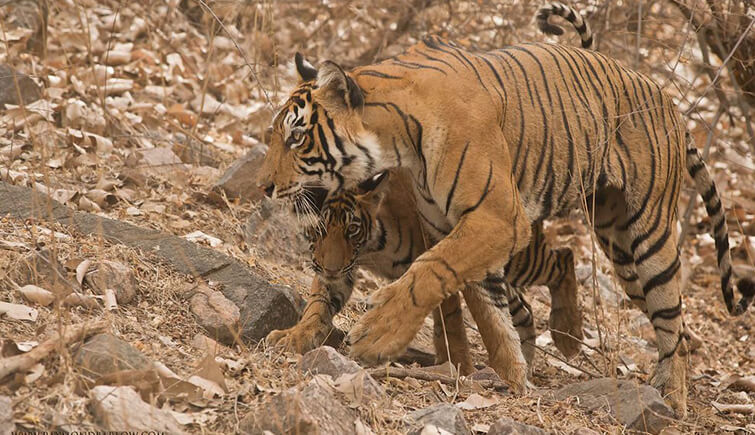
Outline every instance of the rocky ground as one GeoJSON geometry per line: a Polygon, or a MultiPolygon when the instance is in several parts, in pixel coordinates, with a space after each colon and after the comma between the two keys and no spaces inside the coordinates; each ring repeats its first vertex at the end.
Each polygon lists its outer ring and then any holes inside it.
{"type": "MultiPolygon", "coordinates": [[[[657,356],[652,328],[640,312],[629,307],[603,256],[598,253],[579,213],[548,224],[547,237],[574,250],[585,322],[585,347],[576,359],[564,362],[547,333],[548,289],[532,287],[527,294],[537,316],[538,350],[527,395],[514,396],[485,365],[485,352],[470,316],[465,316],[478,373],[461,378],[448,366],[432,366],[431,325],[429,320],[404,359],[387,367],[364,367],[346,357],[348,349],[336,342],[301,356],[281,353],[258,342],[268,331],[295,323],[311,282],[305,246],[295,229],[297,222],[276,204],[262,199],[251,180],[264,152],[264,131],[273,112],[267,98],[276,103],[294,81],[283,60],[295,46],[304,45],[312,56],[324,54],[330,24],[318,14],[304,33],[311,41],[271,20],[279,10],[246,5],[226,10],[215,4],[228,33],[210,29],[211,16],[185,1],[150,1],[128,4],[115,1],[68,0],[50,3],[48,32],[43,36],[34,20],[24,19],[40,2],[28,1],[1,8],[0,95],[0,153],[0,434],[13,430],[152,430],[170,433],[486,433],[621,433],[629,430],[670,433],[755,433],[755,352],[752,310],[743,317],[729,318],[721,300],[714,248],[702,207],[695,207],[683,248],[686,322],[700,339],[689,357],[689,418],[676,421],[658,393],[645,385],[657,356]]],[[[728,210],[737,273],[753,276],[755,172],[742,129],[721,118],[723,134],[711,145],[709,160],[728,210]]],[[[352,302],[334,322],[344,332],[364,312],[364,298],[383,283],[371,275],[361,273],[352,302]]],[[[365,37],[348,38],[338,56],[357,58],[365,37]]],[[[701,148],[708,140],[704,123],[695,120],[690,125],[701,148]]],[[[525,41],[540,37],[523,25],[507,37],[525,41]]],[[[700,108],[700,118],[709,120],[715,111],[700,108]]]]}

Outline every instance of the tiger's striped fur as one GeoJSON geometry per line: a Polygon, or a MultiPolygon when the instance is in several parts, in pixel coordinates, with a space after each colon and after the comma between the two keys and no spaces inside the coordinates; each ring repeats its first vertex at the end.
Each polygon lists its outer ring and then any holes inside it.
{"type": "MultiPolygon", "coordinates": [[[[378,64],[360,67],[347,74],[336,63],[325,61],[317,70],[298,61],[302,82],[273,122],[274,133],[259,179],[273,197],[296,197],[308,186],[318,185],[332,192],[351,188],[379,171],[402,166],[412,174],[417,210],[429,237],[440,241],[417,258],[402,277],[370,296],[375,305],[349,332],[352,356],[375,362],[395,356],[408,344],[429,312],[468,283],[481,282],[530,247],[533,232],[545,218],[560,215],[585,203],[591,210],[588,218],[600,240],[628,294],[646,310],[656,332],[660,360],[650,383],[660,388],[680,415],[686,415],[686,370],[677,243],[677,203],[685,169],[686,127],[672,100],[654,81],[598,53],[554,44],[522,44],[488,52],[474,51],[437,37],[428,37],[402,54],[378,64]]],[[[748,305],[753,284],[745,280],[737,286],[744,296],[737,306],[725,286],[723,292],[730,313],[737,314],[748,305]]],[[[730,270],[721,270],[723,281],[730,281],[730,270]]],[[[718,254],[727,258],[727,249],[718,254]]]]}
{"type": "MultiPolygon", "coordinates": [[[[312,265],[317,274],[317,284],[313,286],[311,297],[303,315],[302,324],[283,331],[273,331],[268,341],[298,352],[304,352],[320,344],[331,327],[330,319],[339,312],[351,295],[356,267],[362,267],[379,276],[392,280],[398,279],[408,268],[414,259],[427,249],[421,224],[415,210],[407,205],[413,202],[410,180],[403,173],[391,171],[386,180],[380,179],[371,185],[360,185],[359,189],[340,192],[329,198],[321,207],[321,225],[307,228],[312,245],[312,265]],[[321,341],[308,342],[308,337],[316,338],[321,341]],[[320,322],[309,321],[312,316],[320,322]],[[320,329],[314,334],[311,329],[320,329]]],[[[509,362],[496,355],[503,350],[500,343],[511,342],[511,321],[516,329],[525,360],[530,368],[534,353],[535,332],[531,309],[520,293],[502,281],[494,282],[491,278],[484,288],[473,286],[462,291],[485,344],[490,350],[490,364],[503,376],[509,371],[506,366],[509,362]]],[[[453,295],[441,304],[441,320],[438,310],[434,310],[434,340],[437,363],[444,363],[449,355],[454,365],[460,365],[462,374],[469,374],[474,368],[470,357],[459,297],[453,295]]],[[[521,379],[512,382],[522,383],[521,379]]]]}
{"type": "Polygon", "coordinates": [[[536,15],[537,26],[544,33],[558,36],[564,33],[563,29],[560,26],[552,24],[548,21],[551,16],[559,16],[571,23],[581,38],[581,46],[585,49],[591,49],[593,42],[593,34],[588,24],[582,17],[579,12],[569,6],[559,2],[554,2],[540,8],[536,15]]]}

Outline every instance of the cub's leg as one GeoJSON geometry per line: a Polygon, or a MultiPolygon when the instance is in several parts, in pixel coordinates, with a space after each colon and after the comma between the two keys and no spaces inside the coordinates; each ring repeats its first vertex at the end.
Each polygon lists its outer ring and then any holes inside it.
{"type": "Polygon", "coordinates": [[[551,295],[551,309],[549,323],[555,346],[568,358],[572,357],[579,352],[583,336],[582,327],[582,313],[577,296],[577,286],[572,252],[569,248],[559,249],[553,249],[544,236],[541,223],[532,227],[532,238],[527,249],[515,255],[506,267],[506,279],[513,286],[518,288],[534,285],[547,285],[551,295]]]}
{"type": "MultiPolygon", "coordinates": [[[[661,391],[680,417],[686,417],[686,399],[687,395],[686,374],[687,343],[685,339],[680,288],[680,261],[677,248],[676,208],[669,210],[651,201],[643,211],[633,213],[623,200],[617,199],[620,191],[607,189],[596,196],[609,195],[607,202],[617,201],[616,218],[611,227],[614,237],[607,245],[609,255],[616,267],[616,273],[630,297],[648,316],[655,330],[659,351],[659,361],[649,383],[661,391]]],[[[603,219],[609,213],[596,213],[596,226],[611,221],[603,219]]],[[[607,227],[599,230],[599,234],[609,232],[607,227]]]]}
{"type": "Polygon", "coordinates": [[[455,294],[450,296],[442,303],[438,309],[433,310],[434,327],[433,334],[433,338],[437,365],[447,362],[449,353],[453,365],[459,367],[461,375],[468,375],[474,371],[474,367],[471,359],[461,305],[460,295],[455,294]],[[448,349],[446,346],[446,339],[448,343],[448,349]]]}
{"type": "Polygon", "coordinates": [[[454,226],[451,232],[434,246],[416,259],[402,277],[377,291],[370,297],[373,307],[356,324],[349,333],[352,356],[372,362],[391,359],[403,351],[421,327],[423,319],[448,296],[457,292],[467,283],[480,282],[490,273],[500,269],[509,261],[512,255],[522,250],[529,244],[531,228],[513,178],[507,146],[501,132],[485,131],[485,137],[469,140],[470,132],[466,132],[455,142],[448,137],[450,143],[435,146],[445,146],[444,152],[434,155],[441,160],[432,166],[433,170],[445,175],[437,177],[427,174],[434,185],[428,186],[438,207],[454,226]],[[461,153],[467,153],[475,159],[462,159],[461,153]]]}
{"type": "Polygon", "coordinates": [[[334,334],[340,332],[332,326],[332,319],[342,308],[350,297],[353,286],[350,283],[350,278],[345,279],[343,283],[335,283],[325,284],[316,276],[313,280],[311,292],[301,319],[295,326],[284,330],[272,330],[265,339],[268,344],[277,346],[289,352],[304,353],[328,342],[335,342],[339,340],[328,340],[332,337],[337,338],[334,334]]]}
{"type": "Polygon", "coordinates": [[[519,335],[513,325],[508,304],[501,288],[494,277],[490,282],[488,278],[480,285],[467,286],[462,290],[465,300],[479,331],[489,357],[489,364],[505,381],[509,382],[517,393],[524,393],[526,385],[527,365],[519,335]],[[493,292],[488,288],[494,288],[493,292]]]}
{"type": "MultiPolygon", "coordinates": [[[[484,297],[488,300],[488,304],[505,313],[498,316],[510,317],[514,327],[517,331],[521,345],[523,355],[530,369],[534,360],[536,332],[535,328],[532,308],[523,297],[523,289],[513,287],[508,284],[504,274],[496,273],[489,276],[480,284],[485,291],[484,297]]],[[[478,325],[481,334],[483,334],[482,328],[478,325]]]]}

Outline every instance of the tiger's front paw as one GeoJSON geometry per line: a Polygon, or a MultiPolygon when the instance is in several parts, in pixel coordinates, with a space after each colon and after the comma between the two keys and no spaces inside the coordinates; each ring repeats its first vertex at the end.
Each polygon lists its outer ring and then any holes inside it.
{"type": "Polygon", "coordinates": [[[369,363],[378,363],[389,360],[398,356],[402,353],[420,329],[428,312],[421,307],[415,304],[408,287],[401,284],[399,280],[373,294],[369,301],[373,308],[363,315],[348,334],[347,342],[351,344],[350,356],[369,363]]]}
{"type": "Polygon", "coordinates": [[[285,351],[302,354],[322,345],[326,341],[329,332],[331,328],[327,325],[319,324],[298,324],[291,328],[283,330],[272,330],[265,339],[267,344],[281,349],[285,351]]]}

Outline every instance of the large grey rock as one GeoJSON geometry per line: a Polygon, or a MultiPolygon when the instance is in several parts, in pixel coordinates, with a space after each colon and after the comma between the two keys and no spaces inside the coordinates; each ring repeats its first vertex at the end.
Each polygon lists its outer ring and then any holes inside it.
{"type": "Polygon", "coordinates": [[[0,396],[0,434],[9,434],[15,430],[15,425],[13,422],[13,416],[12,401],[9,397],[5,396],[0,396]]]}
{"type": "Polygon", "coordinates": [[[421,434],[424,427],[433,426],[454,434],[459,435],[472,434],[468,427],[462,410],[448,403],[441,403],[422,409],[411,412],[407,416],[407,422],[414,429],[409,433],[416,434],[421,434]]]}
{"type": "Polygon", "coordinates": [[[209,336],[225,344],[234,344],[240,336],[240,315],[239,308],[229,300],[220,292],[212,289],[204,285],[199,285],[192,290],[192,294],[190,298],[190,309],[197,321],[207,332],[209,336]]]}
{"type": "Polygon", "coordinates": [[[177,434],[185,433],[169,411],[157,408],[144,402],[136,391],[130,387],[124,386],[117,387],[111,386],[96,386],[90,392],[90,405],[94,415],[100,425],[108,431],[140,431],[145,433],[153,431],[164,433],[177,434]]]}
{"type": "Polygon", "coordinates": [[[83,374],[93,380],[107,374],[125,370],[140,370],[151,366],[151,361],[139,351],[126,342],[111,334],[99,334],[92,337],[83,344],[74,356],[74,363],[79,367],[83,374]]]}
{"type": "Polygon", "coordinates": [[[56,201],[29,188],[0,182],[0,216],[8,215],[21,219],[33,218],[59,222],[71,226],[81,233],[100,235],[108,241],[140,249],[151,253],[179,272],[202,278],[207,281],[215,281],[221,285],[223,294],[240,308],[242,337],[252,341],[262,340],[272,329],[285,329],[292,326],[298,321],[302,299],[287,287],[268,283],[260,274],[234,259],[220,252],[199,245],[174,235],[136,226],[128,223],[82,212],[75,212],[56,201]]]}
{"type": "Polygon", "coordinates": [[[320,435],[331,434],[335,435],[346,434],[350,435],[356,432],[356,422],[358,417],[355,411],[345,406],[339,401],[334,392],[326,383],[316,377],[302,389],[293,388],[269,398],[262,403],[242,420],[239,427],[240,434],[261,434],[265,431],[269,431],[275,434],[320,435]]]}
{"type": "Polygon", "coordinates": [[[629,381],[605,378],[567,385],[554,393],[555,400],[564,400],[570,397],[579,397],[579,405],[589,410],[603,408],[629,429],[648,432],[656,434],[673,422],[673,410],[665,403],[657,390],[650,386],[629,381]]]}
{"type": "Polygon", "coordinates": [[[518,422],[509,418],[501,418],[494,423],[490,428],[487,434],[490,435],[549,435],[551,432],[537,427],[518,422]]]}
{"type": "Polygon", "coordinates": [[[358,372],[361,368],[356,362],[344,356],[336,351],[333,347],[327,346],[322,346],[308,352],[302,356],[302,358],[298,364],[298,368],[304,372],[309,372],[313,374],[324,374],[332,376],[334,379],[344,374],[350,374],[358,372]]]}
{"type": "Polygon", "coordinates": [[[30,77],[15,70],[7,65],[0,65],[0,109],[5,109],[5,104],[20,105],[20,100],[25,104],[29,104],[41,98],[41,89],[30,77]],[[19,100],[19,93],[22,98],[19,100]]]}
{"type": "Polygon", "coordinates": [[[231,164],[215,185],[213,189],[222,190],[229,199],[240,199],[243,201],[257,201],[263,198],[264,194],[256,184],[257,172],[263,161],[266,150],[265,147],[254,147],[245,155],[231,164]]]}

